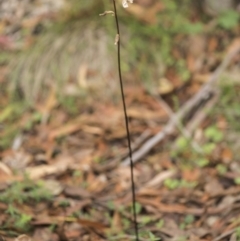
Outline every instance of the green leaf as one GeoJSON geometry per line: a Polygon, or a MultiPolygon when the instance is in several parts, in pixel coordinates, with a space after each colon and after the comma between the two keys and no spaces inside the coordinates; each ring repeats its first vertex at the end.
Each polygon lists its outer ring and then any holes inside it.
{"type": "Polygon", "coordinates": [[[203,24],[198,22],[199,23],[188,23],[184,24],[183,29],[184,32],[190,34],[195,34],[199,33],[203,31],[203,24]]]}
{"type": "Polygon", "coordinates": [[[201,158],[197,160],[197,165],[200,167],[204,167],[208,165],[209,164],[209,160],[205,158],[201,158]]]}
{"type": "Polygon", "coordinates": [[[160,219],[156,225],[157,228],[161,229],[164,225],[164,220],[162,219],[160,219]]]}
{"type": "Polygon", "coordinates": [[[237,237],[237,241],[239,241],[240,239],[240,227],[237,227],[235,232],[237,237]]]}
{"type": "Polygon", "coordinates": [[[152,221],[152,218],[149,216],[142,216],[141,221],[141,223],[146,224],[152,221]]]}
{"type": "Polygon", "coordinates": [[[187,148],[188,146],[188,140],[184,137],[179,137],[178,139],[177,137],[176,143],[177,147],[181,150],[183,150],[187,148]]]}
{"type": "Polygon", "coordinates": [[[179,180],[175,179],[169,179],[171,178],[167,179],[164,181],[164,184],[167,188],[172,190],[178,188],[180,184],[179,180]]]}
{"type": "Polygon", "coordinates": [[[185,224],[190,224],[194,222],[195,218],[193,215],[189,214],[188,216],[187,214],[184,220],[185,224]]]}
{"type": "Polygon", "coordinates": [[[214,143],[206,143],[202,148],[205,154],[211,154],[214,149],[216,148],[216,144],[214,143]]]}
{"type": "Polygon", "coordinates": [[[197,183],[196,181],[192,181],[190,182],[185,180],[181,180],[180,183],[179,187],[180,185],[180,187],[191,188],[196,187],[197,183]]]}
{"type": "Polygon", "coordinates": [[[150,241],[153,241],[160,240],[160,238],[157,238],[153,233],[149,231],[148,234],[150,241]]]}
{"type": "Polygon", "coordinates": [[[218,164],[216,168],[217,168],[218,173],[222,175],[226,173],[227,171],[227,167],[226,166],[222,164],[218,164]]]}
{"type": "Polygon", "coordinates": [[[19,211],[12,205],[10,204],[7,209],[6,212],[7,213],[11,215],[9,216],[13,216],[18,215],[19,211]]]}
{"type": "Polygon", "coordinates": [[[23,230],[27,230],[29,226],[30,222],[32,218],[31,216],[25,214],[21,214],[19,218],[16,220],[15,225],[16,227],[23,230]]]}
{"type": "Polygon", "coordinates": [[[142,205],[140,203],[136,202],[135,204],[136,212],[138,215],[140,213],[142,209],[142,205]]]}
{"type": "Polygon", "coordinates": [[[211,126],[207,128],[204,132],[205,137],[212,140],[212,141],[216,142],[220,142],[223,138],[223,134],[218,128],[214,126],[211,126]]]}
{"type": "Polygon", "coordinates": [[[123,225],[125,229],[128,229],[129,228],[131,223],[130,222],[129,220],[125,218],[126,219],[121,220],[123,221],[123,225]]]}
{"type": "Polygon", "coordinates": [[[240,185],[240,177],[236,178],[234,180],[235,184],[240,185]]]}
{"type": "Polygon", "coordinates": [[[111,210],[115,210],[115,206],[114,202],[110,200],[110,201],[107,202],[107,207],[111,210]]]}

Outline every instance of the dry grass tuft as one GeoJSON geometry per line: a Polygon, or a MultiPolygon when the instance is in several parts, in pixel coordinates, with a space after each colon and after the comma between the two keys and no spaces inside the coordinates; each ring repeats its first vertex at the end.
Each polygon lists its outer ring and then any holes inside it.
{"type": "Polygon", "coordinates": [[[95,24],[90,24],[86,27],[83,22],[79,23],[75,22],[69,26],[66,30],[59,33],[48,32],[39,38],[36,44],[26,52],[23,53],[13,60],[10,66],[11,72],[10,76],[11,82],[11,91],[14,92],[17,90],[29,101],[35,101],[45,97],[49,89],[53,87],[57,89],[60,95],[76,95],[87,90],[93,91],[95,95],[99,95],[107,97],[114,96],[119,84],[116,80],[115,55],[113,54],[114,44],[114,37],[103,28],[98,28],[95,24]]]}

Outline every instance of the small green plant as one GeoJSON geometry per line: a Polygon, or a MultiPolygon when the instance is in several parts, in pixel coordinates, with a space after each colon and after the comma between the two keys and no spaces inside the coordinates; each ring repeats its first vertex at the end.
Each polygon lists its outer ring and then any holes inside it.
{"type": "Polygon", "coordinates": [[[141,216],[141,220],[140,223],[144,226],[152,221],[152,218],[149,216],[143,215],[145,216],[141,216]]]}
{"type": "Polygon", "coordinates": [[[157,222],[156,227],[160,229],[163,228],[164,224],[164,219],[161,219],[157,222]]]}
{"type": "Polygon", "coordinates": [[[79,170],[74,170],[73,174],[71,175],[74,177],[81,177],[82,176],[82,172],[79,170]]]}
{"type": "Polygon", "coordinates": [[[240,85],[236,83],[230,79],[232,81],[229,81],[229,76],[226,81],[225,79],[222,80],[221,89],[221,95],[220,102],[216,107],[213,114],[216,115],[223,115],[226,119],[227,122],[231,128],[231,130],[238,132],[240,131],[240,126],[239,121],[237,121],[240,117],[240,109],[239,107],[240,97],[239,95],[240,85]]]}
{"type": "Polygon", "coordinates": [[[226,166],[222,164],[218,164],[216,168],[218,172],[220,175],[224,175],[227,171],[227,167],[226,166]]]}
{"type": "Polygon", "coordinates": [[[172,190],[183,187],[184,188],[192,188],[196,186],[197,184],[197,182],[187,182],[186,180],[182,180],[170,178],[164,181],[164,185],[169,189],[172,190]]]}
{"type": "Polygon", "coordinates": [[[180,76],[182,81],[186,81],[189,80],[190,76],[190,73],[188,69],[187,68],[185,60],[181,59],[182,60],[177,61],[176,66],[177,72],[178,72],[180,76]]]}
{"type": "Polygon", "coordinates": [[[31,227],[30,222],[32,218],[31,216],[20,212],[15,206],[10,204],[7,209],[6,212],[7,213],[10,215],[10,219],[7,222],[5,226],[7,227],[9,226],[13,226],[18,229],[22,231],[29,231],[29,230],[31,227]]]}
{"type": "Polygon", "coordinates": [[[89,185],[90,184],[86,181],[83,181],[81,184],[81,185],[83,188],[87,188],[89,185]]]}
{"type": "Polygon", "coordinates": [[[223,134],[216,126],[212,125],[214,126],[209,126],[204,132],[204,136],[211,141],[215,142],[216,143],[222,141],[223,137],[223,134]]]}
{"type": "Polygon", "coordinates": [[[178,151],[183,151],[187,148],[189,147],[189,140],[184,137],[185,136],[182,136],[178,137],[176,141],[176,145],[178,149],[178,151]]]}
{"type": "Polygon", "coordinates": [[[162,240],[161,239],[161,238],[156,237],[152,232],[148,232],[148,236],[150,241],[162,240]]]}
{"type": "Polygon", "coordinates": [[[231,11],[227,11],[220,15],[217,20],[218,20],[218,25],[223,28],[227,30],[229,30],[237,26],[240,18],[239,13],[237,11],[229,10],[231,11]]]}
{"type": "Polygon", "coordinates": [[[140,234],[140,238],[149,240],[150,241],[158,241],[162,239],[158,237],[151,232],[149,231],[141,231],[140,234]]]}
{"type": "Polygon", "coordinates": [[[93,161],[96,163],[100,163],[102,160],[102,158],[98,156],[97,156],[93,158],[93,161]]]}
{"type": "Polygon", "coordinates": [[[21,213],[15,221],[15,227],[21,230],[29,230],[30,228],[30,222],[32,218],[31,216],[23,213],[22,215],[21,213]]]}
{"type": "Polygon", "coordinates": [[[14,216],[19,214],[17,213],[19,213],[17,208],[16,208],[11,204],[10,204],[7,209],[6,212],[8,214],[13,217],[14,216]]]}
{"type": "Polygon", "coordinates": [[[70,204],[69,200],[65,199],[64,199],[60,201],[58,205],[61,207],[65,208],[70,206],[70,204]]]}
{"type": "Polygon", "coordinates": [[[140,203],[136,202],[135,205],[137,215],[138,214],[142,211],[142,205],[140,203]]]}
{"type": "Polygon", "coordinates": [[[186,236],[181,236],[177,238],[176,241],[187,241],[188,240],[186,236]]]}
{"type": "Polygon", "coordinates": [[[197,184],[197,182],[196,181],[192,181],[190,182],[185,180],[181,180],[179,186],[179,187],[190,188],[194,188],[197,184]]]}
{"type": "Polygon", "coordinates": [[[29,119],[25,124],[25,129],[28,130],[32,129],[33,125],[36,123],[40,122],[42,118],[42,114],[38,112],[34,112],[36,113],[33,113],[31,117],[29,119]]]}
{"type": "Polygon", "coordinates": [[[196,162],[196,164],[200,167],[204,167],[208,165],[209,164],[209,160],[206,158],[199,158],[196,162]]]}
{"type": "MultiPolygon", "coordinates": [[[[0,124],[4,124],[4,128],[1,130],[0,147],[2,149],[10,148],[9,147],[12,143],[14,138],[18,135],[20,127],[19,119],[22,115],[22,114],[26,109],[26,104],[21,102],[14,101],[10,102],[9,100],[10,103],[3,105],[5,104],[0,103],[0,124]]],[[[0,91],[1,93],[1,88],[0,91]]]]}
{"type": "Polygon", "coordinates": [[[38,202],[44,200],[51,200],[52,196],[49,191],[47,191],[41,183],[35,183],[27,178],[21,182],[16,182],[14,183],[7,189],[0,194],[0,201],[4,202],[5,203],[15,203],[13,202],[22,203],[32,201],[36,201],[38,202]]]}
{"type": "Polygon", "coordinates": [[[79,112],[78,105],[76,104],[78,100],[75,96],[68,96],[63,99],[60,99],[60,103],[62,106],[69,114],[74,115],[78,113],[79,112]]]}
{"type": "Polygon", "coordinates": [[[52,223],[49,227],[49,229],[52,233],[53,232],[57,229],[58,225],[56,223],[52,223]]]}
{"type": "Polygon", "coordinates": [[[236,237],[236,241],[240,241],[240,227],[237,227],[235,230],[236,237]]]}
{"type": "Polygon", "coordinates": [[[122,221],[123,221],[123,225],[124,229],[129,229],[129,228],[131,224],[132,223],[128,220],[130,219],[123,218],[122,221]]]}
{"type": "Polygon", "coordinates": [[[234,180],[235,184],[240,185],[240,177],[236,178],[234,180]]]}
{"type": "MultiPolygon", "coordinates": [[[[136,214],[140,214],[142,210],[142,205],[138,202],[136,202],[135,205],[136,214]]],[[[132,203],[130,207],[131,209],[131,214],[133,211],[133,207],[132,203]]]]}
{"type": "Polygon", "coordinates": [[[195,219],[195,217],[193,215],[189,214],[185,216],[184,221],[187,225],[193,223],[195,219]]]}
{"type": "Polygon", "coordinates": [[[111,201],[111,200],[107,202],[107,206],[110,210],[114,210],[115,209],[115,205],[113,201],[111,201]]]}
{"type": "Polygon", "coordinates": [[[202,147],[203,153],[207,155],[211,154],[216,147],[216,144],[211,142],[209,142],[205,143],[202,147]]]}
{"type": "Polygon", "coordinates": [[[164,181],[164,185],[169,189],[172,190],[178,188],[180,184],[180,181],[176,179],[169,178],[164,181]]]}

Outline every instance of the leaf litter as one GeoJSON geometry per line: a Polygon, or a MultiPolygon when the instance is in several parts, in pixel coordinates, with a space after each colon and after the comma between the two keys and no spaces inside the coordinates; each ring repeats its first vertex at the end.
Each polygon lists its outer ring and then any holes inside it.
{"type": "MultiPolygon", "coordinates": [[[[32,240],[132,240],[130,180],[130,172],[128,167],[120,164],[128,155],[121,105],[111,103],[96,103],[85,107],[82,113],[74,117],[67,113],[59,105],[54,88],[44,103],[36,105],[33,110],[25,111],[15,123],[20,132],[16,134],[12,147],[2,148],[0,168],[0,236],[5,240],[27,241],[32,240]],[[26,120],[32,121],[26,128],[26,120]],[[8,195],[12,196],[10,200],[4,199],[8,195]]],[[[212,148],[210,144],[211,150],[206,156],[208,163],[201,166],[197,165],[200,159],[194,161],[195,156],[188,146],[175,156],[171,152],[171,142],[181,134],[177,127],[168,137],[164,138],[162,144],[156,144],[147,155],[135,163],[134,170],[136,182],[138,219],[141,231],[149,230],[158,238],[165,240],[237,240],[238,234],[240,207],[239,164],[228,144],[221,140],[212,148]],[[193,159],[194,164],[188,163],[185,159],[193,159]]],[[[143,88],[128,86],[126,90],[126,97],[131,128],[131,134],[134,150],[139,150],[145,142],[163,130],[170,116],[161,104],[157,103],[155,98],[143,88]]],[[[190,96],[194,96],[212,73],[213,66],[219,65],[221,61],[214,53],[220,43],[217,38],[211,37],[209,42],[199,38],[191,41],[199,41],[203,55],[199,56],[195,49],[189,49],[187,57],[189,70],[192,74],[193,81],[185,86],[179,84],[180,76],[172,70],[168,70],[166,78],[172,85],[164,100],[174,109],[174,106],[168,95],[176,91],[181,103],[186,102],[190,96]],[[177,92],[179,87],[183,89],[181,93],[177,92]]],[[[218,113],[217,119],[209,115],[205,117],[192,132],[191,139],[204,145],[205,140],[216,137],[217,133],[204,135],[204,130],[215,123],[224,132],[229,126],[228,120],[218,113]]],[[[188,125],[194,112],[182,121],[188,125]]],[[[230,47],[236,48],[237,39],[230,47]]],[[[3,135],[0,131],[1,139],[6,134],[3,128],[3,135]]],[[[182,56],[176,49],[174,54],[182,56]]],[[[233,67],[237,62],[230,61],[233,67]]]]}

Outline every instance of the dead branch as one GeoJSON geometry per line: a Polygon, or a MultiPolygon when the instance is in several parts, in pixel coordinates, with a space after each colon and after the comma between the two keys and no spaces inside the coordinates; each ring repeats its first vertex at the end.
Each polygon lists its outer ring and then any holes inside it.
{"type": "MultiPolygon", "coordinates": [[[[138,161],[142,158],[147,154],[148,154],[150,150],[167,136],[174,132],[176,128],[176,123],[178,123],[198,104],[207,99],[211,95],[215,93],[218,88],[216,83],[222,73],[227,67],[236,54],[240,51],[240,39],[236,39],[230,46],[226,53],[225,57],[217,69],[213,73],[209,78],[208,83],[204,84],[200,91],[196,93],[193,97],[188,100],[176,114],[171,117],[164,129],[148,140],[140,149],[133,153],[132,159],[134,163],[138,161]]],[[[124,166],[128,166],[130,163],[129,158],[126,158],[121,165],[124,166]]]]}
{"type": "MultiPolygon", "coordinates": [[[[161,98],[157,98],[156,96],[156,100],[158,100],[158,101],[167,113],[170,119],[171,117],[175,122],[177,128],[184,137],[189,140],[191,139],[191,134],[188,129],[183,126],[176,117],[175,114],[167,103],[163,100],[161,96],[159,97],[161,98]]],[[[201,148],[194,140],[190,140],[192,141],[190,142],[193,149],[198,153],[202,153],[202,149],[201,148]]]]}

